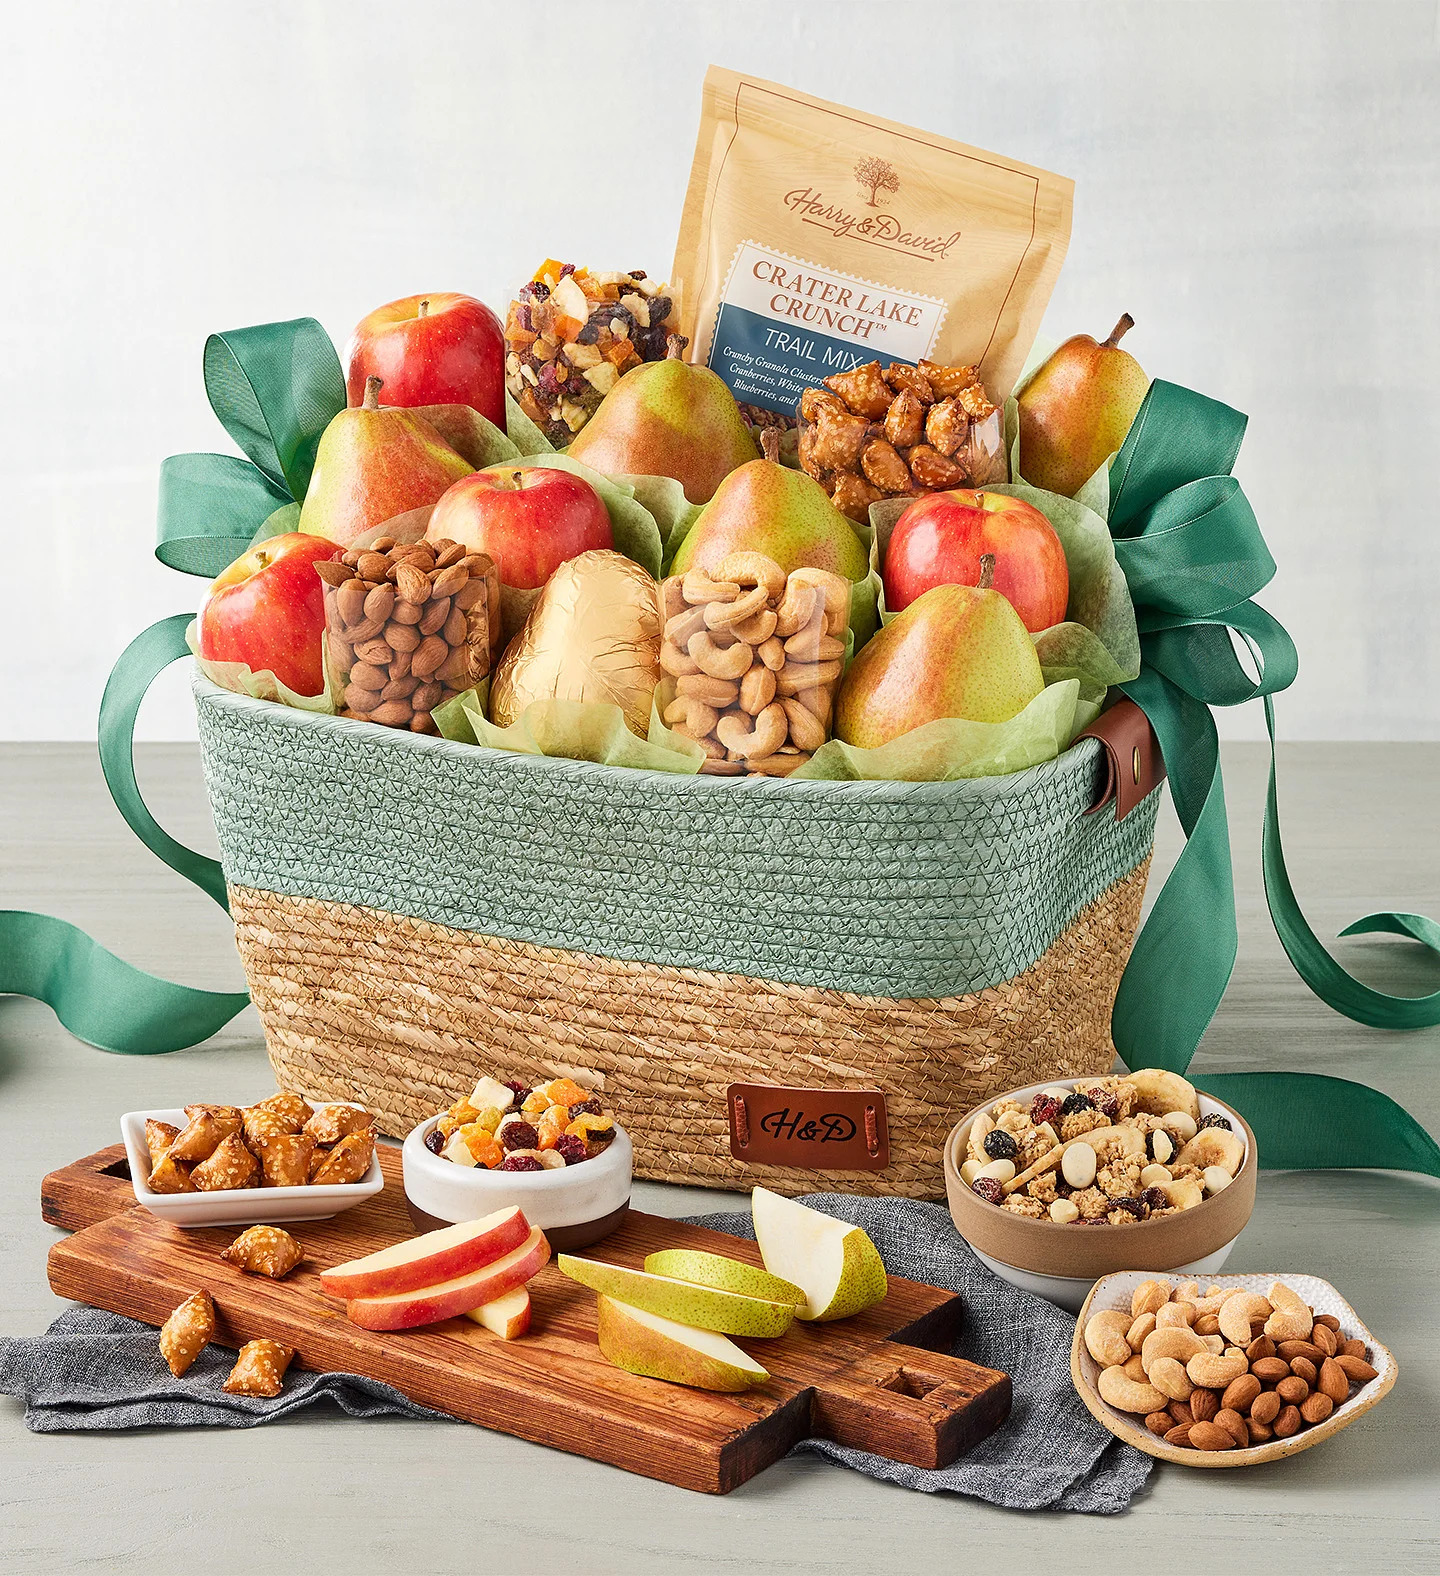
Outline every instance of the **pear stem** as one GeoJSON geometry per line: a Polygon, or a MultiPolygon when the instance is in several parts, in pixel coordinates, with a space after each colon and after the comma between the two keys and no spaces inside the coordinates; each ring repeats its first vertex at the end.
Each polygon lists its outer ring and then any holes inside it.
{"type": "Polygon", "coordinates": [[[977,587],[981,589],[991,589],[993,584],[994,569],[996,560],[994,554],[986,553],[979,556],[980,572],[977,587]]]}
{"type": "Polygon", "coordinates": [[[681,359],[684,350],[689,342],[687,337],[679,334],[672,334],[667,337],[666,343],[667,351],[666,359],[681,359]]]}
{"type": "Polygon", "coordinates": [[[417,316],[422,318],[427,316],[430,308],[430,302],[428,298],[423,298],[418,302],[417,312],[417,316]]]}
{"type": "Polygon", "coordinates": [[[1114,348],[1128,331],[1135,326],[1133,318],[1126,312],[1120,319],[1115,326],[1110,335],[1104,342],[1105,347],[1114,348]]]}
{"type": "Polygon", "coordinates": [[[373,375],[366,378],[363,409],[374,411],[379,408],[379,394],[383,384],[383,379],[378,376],[373,375]]]}
{"type": "Polygon", "coordinates": [[[780,435],[777,429],[773,427],[765,427],[760,430],[760,443],[763,455],[766,460],[778,464],[780,457],[780,435]]]}

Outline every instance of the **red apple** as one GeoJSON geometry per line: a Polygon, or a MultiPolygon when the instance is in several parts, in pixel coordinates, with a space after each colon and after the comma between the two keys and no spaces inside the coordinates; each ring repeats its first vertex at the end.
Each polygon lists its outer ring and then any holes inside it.
{"type": "Polygon", "coordinates": [[[347,1317],[356,1324],[370,1330],[400,1330],[430,1324],[467,1313],[528,1282],[548,1262],[550,1250],[543,1232],[536,1226],[522,1245],[487,1265],[462,1276],[430,1286],[385,1296],[358,1298],[347,1303],[347,1317]]]}
{"type": "Polygon", "coordinates": [[[197,615],[199,653],[208,660],[245,663],[254,671],[270,670],[295,693],[309,697],[320,694],[324,686],[321,639],[325,625],[322,583],[313,566],[318,561],[337,558],[343,549],[328,538],[294,531],[265,540],[238,558],[213,581],[197,615]]]}
{"type": "Polygon", "coordinates": [[[1024,500],[993,492],[957,490],[924,495],[908,506],[895,523],[885,555],[883,575],[887,611],[897,613],[934,586],[943,584],[978,585],[981,554],[994,555],[993,586],[1013,604],[1032,635],[1065,620],[1070,580],[1063,546],[1045,514],[1024,500]]]}
{"type": "Polygon", "coordinates": [[[372,1254],[322,1271],[319,1278],[324,1292],[340,1299],[383,1296],[435,1285],[486,1266],[526,1242],[532,1229],[520,1207],[513,1206],[478,1219],[428,1232],[372,1254]]]}
{"type": "Polygon", "coordinates": [[[507,463],[477,471],[453,484],[437,502],[426,533],[429,541],[452,540],[463,544],[469,552],[486,552],[494,561],[503,585],[527,590],[540,588],[561,563],[592,549],[608,549],[614,546],[611,522],[603,500],[585,480],[566,471],[543,467],[520,467],[507,463]]]}
{"type": "Polygon", "coordinates": [[[440,292],[401,299],[373,311],[356,326],[346,350],[347,397],[350,407],[358,407],[364,399],[366,379],[371,375],[383,378],[385,404],[404,407],[452,404],[469,405],[503,431],[505,427],[503,326],[485,304],[464,294],[440,292]]]}
{"type": "Polygon", "coordinates": [[[527,1333],[531,1322],[531,1302],[527,1288],[523,1286],[477,1308],[466,1312],[465,1317],[507,1340],[514,1340],[527,1333]]]}

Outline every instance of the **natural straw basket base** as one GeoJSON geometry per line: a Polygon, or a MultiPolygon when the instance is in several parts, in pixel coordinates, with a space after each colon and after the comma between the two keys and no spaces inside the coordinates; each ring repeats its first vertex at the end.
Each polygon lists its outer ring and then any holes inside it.
{"type": "Polygon", "coordinates": [[[792,1195],[824,1186],[926,1199],[944,1196],[941,1145],[958,1114],[991,1095],[1044,1079],[1103,1074],[1112,1066],[1109,1015],[1140,916],[1148,859],[1086,907],[1030,969],[998,985],[954,998],[900,1000],[601,957],[487,936],[372,908],[230,887],[237,941],[280,1085],[313,1098],[363,1100],[394,1137],[468,1091],[482,1071],[536,1082],[573,1069],[601,1076],[634,1143],[638,1177],[736,1190],[759,1182],[792,1195]],[[887,1101],[891,1163],[885,1171],[825,1171],[743,1165],[730,1156],[725,1091],[732,1082],[881,1089],[887,1101]]]}

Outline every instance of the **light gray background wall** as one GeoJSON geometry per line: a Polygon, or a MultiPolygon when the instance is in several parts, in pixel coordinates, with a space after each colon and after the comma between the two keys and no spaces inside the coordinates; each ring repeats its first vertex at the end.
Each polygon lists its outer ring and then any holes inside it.
{"type": "MultiPolygon", "coordinates": [[[[371,307],[419,289],[461,288],[497,307],[545,253],[666,272],[692,152],[704,66],[719,62],[1065,173],[1077,181],[1074,236],[1045,330],[1104,334],[1122,309],[1138,319],[1130,344],[1149,372],[1208,391],[1252,415],[1239,471],[1282,570],[1265,602],[1298,639],[1302,677],[1280,708],[1290,738],[1440,737],[1440,537],[1434,504],[1440,449],[1440,303],[1435,286],[1440,200],[1440,21],[1435,3],[1092,3],[697,0],[375,3],[369,0],[212,4],[50,2],[9,11],[1,98],[0,445],[5,625],[0,737],[90,737],[105,673],[127,640],[153,618],[195,605],[202,589],[150,558],[156,466],[165,453],[228,446],[203,399],[198,358],[208,330],[310,313],[338,339],[371,307]]],[[[165,739],[193,731],[178,671],[146,707],[144,733],[165,739]]],[[[1258,705],[1220,720],[1230,737],[1260,733],[1258,705]]]]}

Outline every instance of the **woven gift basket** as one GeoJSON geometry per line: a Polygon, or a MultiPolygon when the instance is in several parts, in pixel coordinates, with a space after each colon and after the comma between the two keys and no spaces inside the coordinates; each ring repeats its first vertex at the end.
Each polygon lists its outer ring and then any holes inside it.
{"type": "Polygon", "coordinates": [[[942,1195],[941,1143],[955,1113],[996,1092],[1051,1076],[1107,1073],[1113,1061],[1110,1011],[1138,922],[1159,793],[1151,792],[1125,815],[1091,814],[1106,777],[1102,744],[1087,738],[1055,761],[1011,776],[945,783],[749,781],[686,777],[488,750],[285,709],[195,680],[202,753],[241,956],[280,1084],[312,1097],[362,1100],[396,1136],[469,1089],[481,1071],[532,1082],[567,1071],[603,1078],[634,1142],[637,1174],[652,1179],[735,1188],[814,1189],[814,1170],[740,1162],[732,1152],[729,1088],[738,1083],[880,1091],[889,1161],[881,1169],[824,1169],[833,1186],[918,1197],[942,1195]]]}

